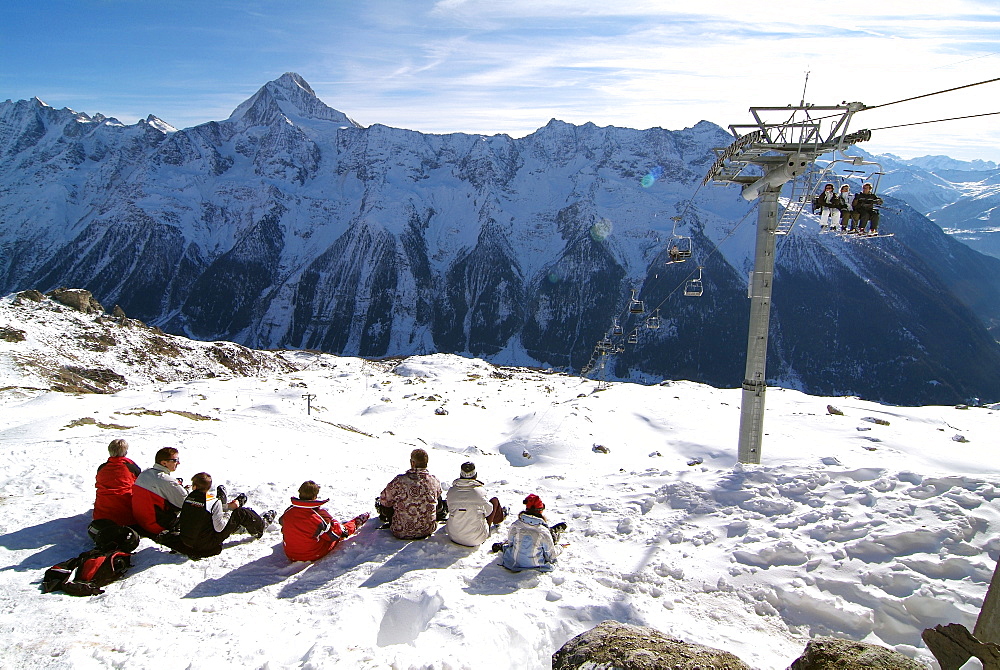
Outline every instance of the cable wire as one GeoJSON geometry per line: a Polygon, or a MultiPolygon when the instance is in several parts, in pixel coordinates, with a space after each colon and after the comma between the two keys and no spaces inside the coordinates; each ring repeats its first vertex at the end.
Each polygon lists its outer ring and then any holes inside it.
{"type": "Polygon", "coordinates": [[[863,109],[858,111],[867,111],[891,105],[949,92],[955,91],[980,85],[1000,81],[1000,77],[991,79],[938,91],[911,97],[895,101],[873,106],[867,106],[863,109]]]}
{"type": "Polygon", "coordinates": [[[871,129],[872,131],[904,127],[909,126],[927,124],[948,121],[966,119],[1000,114],[1000,111],[996,112],[993,112],[941,119],[894,125],[871,129]]]}

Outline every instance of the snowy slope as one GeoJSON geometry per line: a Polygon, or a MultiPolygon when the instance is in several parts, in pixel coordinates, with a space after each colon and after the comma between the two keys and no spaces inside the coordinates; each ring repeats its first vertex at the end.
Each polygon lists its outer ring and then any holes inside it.
{"type": "MultiPolygon", "coordinates": [[[[606,618],[652,626],[676,637],[729,650],[759,670],[783,669],[799,655],[810,636],[829,634],[888,645],[926,663],[920,630],[943,622],[973,624],[1000,550],[1000,460],[995,446],[1000,407],[888,407],[851,398],[823,398],[775,388],[768,394],[762,466],[740,467],[735,461],[740,392],[686,382],[647,386],[618,382],[602,392],[589,380],[441,354],[378,362],[302,352],[285,355],[299,370],[259,376],[140,383],[146,364],[136,365],[128,387],[116,393],[75,395],[21,388],[0,390],[0,506],[0,628],[4,668],[486,668],[546,668],[552,652],[568,639],[606,618]],[[145,467],[163,445],[179,448],[183,478],[205,470],[234,491],[247,491],[252,508],[282,510],[303,479],[316,479],[340,519],[371,509],[374,498],[418,446],[430,451],[430,470],[447,484],[465,460],[474,460],[489,491],[515,510],[528,492],[542,496],[551,520],[568,522],[567,547],[553,574],[508,573],[487,550],[453,546],[441,529],[427,541],[400,542],[371,522],[355,538],[315,564],[291,563],[283,556],[277,525],[258,542],[236,535],[221,556],[192,562],[143,540],[128,577],[92,599],[40,593],[38,585],[45,568],[86,548],[95,469],[106,457],[106,443],[121,436],[131,443],[129,456],[145,467]],[[305,394],[315,395],[307,415],[305,394]],[[830,403],[845,415],[828,414],[830,403]]],[[[16,385],[12,347],[39,347],[71,331],[74,315],[62,312],[32,323],[33,339],[0,346],[4,385],[16,385]]],[[[197,364],[196,342],[178,358],[197,364]]],[[[0,308],[6,321],[17,312],[7,301],[0,308]]],[[[54,364],[73,353],[49,349],[54,364]]]]}

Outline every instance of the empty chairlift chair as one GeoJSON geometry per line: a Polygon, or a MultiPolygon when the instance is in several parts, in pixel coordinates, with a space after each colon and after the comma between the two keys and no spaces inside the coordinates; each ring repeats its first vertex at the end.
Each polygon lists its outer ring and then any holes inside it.
{"type": "Polygon", "coordinates": [[[641,314],[645,312],[644,302],[637,298],[637,290],[632,288],[632,296],[629,305],[629,312],[633,314],[641,314]]]}
{"type": "Polygon", "coordinates": [[[704,290],[702,278],[702,267],[698,267],[698,277],[690,279],[685,283],[684,292],[684,296],[699,297],[703,295],[704,290]]]}
{"type": "Polygon", "coordinates": [[[660,322],[659,311],[660,310],[656,309],[653,315],[648,316],[645,322],[645,328],[653,330],[660,328],[660,322]]]}

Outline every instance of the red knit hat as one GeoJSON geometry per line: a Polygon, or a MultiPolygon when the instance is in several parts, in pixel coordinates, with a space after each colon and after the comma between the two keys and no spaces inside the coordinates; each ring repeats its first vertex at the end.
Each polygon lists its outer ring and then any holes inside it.
{"type": "Polygon", "coordinates": [[[540,511],[545,509],[545,506],[540,497],[535,494],[530,494],[525,498],[523,502],[527,510],[536,510],[540,511]]]}

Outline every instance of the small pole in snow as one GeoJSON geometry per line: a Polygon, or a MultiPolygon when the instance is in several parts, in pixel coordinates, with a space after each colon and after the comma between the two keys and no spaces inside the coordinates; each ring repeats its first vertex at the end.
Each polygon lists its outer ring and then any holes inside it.
{"type": "Polygon", "coordinates": [[[311,414],[311,401],[317,397],[312,394],[305,394],[301,397],[307,400],[307,415],[311,414]]]}

